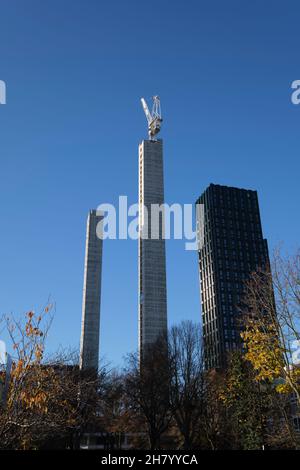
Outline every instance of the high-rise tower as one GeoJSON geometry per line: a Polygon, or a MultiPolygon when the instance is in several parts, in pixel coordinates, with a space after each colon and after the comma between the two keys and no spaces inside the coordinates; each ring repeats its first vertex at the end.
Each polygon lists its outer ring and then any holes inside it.
{"type": "Polygon", "coordinates": [[[101,284],[102,258],[102,238],[98,236],[100,232],[98,227],[98,235],[97,234],[97,224],[102,220],[102,215],[98,215],[96,210],[90,210],[87,221],[85,259],[83,295],[82,314],[81,339],[80,348],[80,369],[98,369],[99,355],[100,314],[101,284]]]}
{"type": "Polygon", "coordinates": [[[198,235],[201,242],[199,250],[199,264],[201,293],[204,352],[206,368],[216,368],[225,366],[228,352],[241,347],[241,325],[239,321],[239,305],[243,297],[244,281],[249,278],[250,273],[260,268],[265,269],[269,264],[267,241],[263,238],[257,192],[249,190],[211,184],[198,199],[197,204],[202,204],[202,210],[198,210],[198,235]]]}
{"type": "MultiPolygon", "coordinates": [[[[163,150],[162,140],[154,140],[154,135],[159,131],[161,119],[160,114],[146,112],[149,126],[149,140],[143,140],[139,146],[139,264],[139,349],[141,357],[149,345],[153,344],[158,337],[167,332],[167,306],[166,283],[166,270],[163,209],[161,210],[158,218],[154,217],[152,210],[164,204],[163,150]]],[[[158,96],[153,98],[158,101],[158,96]]],[[[145,101],[143,105],[145,110],[145,101]]]]}

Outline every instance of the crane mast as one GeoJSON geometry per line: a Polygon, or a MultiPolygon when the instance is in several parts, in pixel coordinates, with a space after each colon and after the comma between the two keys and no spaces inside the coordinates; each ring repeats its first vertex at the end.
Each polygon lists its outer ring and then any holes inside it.
{"type": "Polygon", "coordinates": [[[159,133],[161,126],[162,119],[161,115],[161,111],[160,100],[158,96],[153,96],[153,103],[152,112],[150,113],[148,106],[144,98],[141,98],[142,105],[147,119],[148,125],[148,129],[149,139],[151,140],[155,140],[155,136],[159,133]]]}

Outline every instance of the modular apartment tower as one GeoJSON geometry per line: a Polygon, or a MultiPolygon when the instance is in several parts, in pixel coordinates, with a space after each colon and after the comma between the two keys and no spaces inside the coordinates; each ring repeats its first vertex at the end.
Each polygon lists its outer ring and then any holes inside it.
{"type": "Polygon", "coordinates": [[[211,184],[197,201],[197,215],[199,250],[199,263],[201,294],[204,353],[206,369],[226,367],[228,355],[231,351],[242,348],[242,344],[240,335],[242,327],[240,319],[245,283],[249,279],[251,272],[261,269],[269,269],[269,259],[267,241],[263,238],[257,192],[255,191],[211,184]]]}
{"type": "Polygon", "coordinates": [[[100,315],[101,283],[102,259],[102,238],[97,236],[101,233],[98,224],[103,216],[97,214],[96,210],[90,210],[87,221],[86,240],[85,254],[84,277],[83,293],[82,316],[80,352],[80,369],[98,370],[99,354],[100,315]]]}
{"type": "Polygon", "coordinates": [[[159,336],[167,333],[167,309],[166,276],[165,244],[164,235],[164,221],[161,211],[158,219],[152,215],[152,209],[164,204],[163,150],[163,140],[143,140],[139,146],[139,268],[139,350],[141,359],[149,346],[153,344],[159,336]]]}

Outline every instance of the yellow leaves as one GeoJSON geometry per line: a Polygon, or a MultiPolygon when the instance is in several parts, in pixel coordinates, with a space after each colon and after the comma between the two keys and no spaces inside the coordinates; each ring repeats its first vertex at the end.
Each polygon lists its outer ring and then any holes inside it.
{"type": "Polygon", "coordinates": [[[251,363],[256,373],[255,381],[273,381],[276,379],[281,377],[284,367],[283,355],[285,351],[283,346],[281,345],[277,329],[275,324],[265,321],[257,319],[255,320],[251,319],[247,322],[245,331],[240,334],[245,344],[246,348],[245,358],[251,363]]]}
{"type": "Polygon", "coordinates": [[[20,359],[20,360],[17,361],[17,363],[13,363],[12,371],[11,374],[13,378],[18,378],[22,373],[24,369],[24,361],[20,359]]]}
{"type": "Polygon", "coordinates": [[[296,380],[300,380],[300,367],[297,367],[297,366],[293,368],[291,373],[294,379],[296,380]]]}
{"type": "Polygon", "coordinates": [[[43,347],[41,345],[37,345],[35,352],[35,357],[37,362],[40,362],[42,360],[43,356],[43,347]]]}
{"type": "Polygon", "coordinates": [[[289,385],[285,383],[280,383],[282,384],[278,384],[275,388],[278,393],[282,394],[286,394],[291,392],[291,389],[289,385]]]}
{"type": "Polygon", "coordinates": [[[48,409],[47,405],[48,397],[46,393],[44,391],[31,389],[32,390],[25,389],[21,392],[20,397],[20,399],[24,407],[28,409],[32,409],[36,408],[45,413],[48,413],[48,409]]]}
{"type": "Polygon", "coordinates": [[[25,331],[26,335],[28,338],[40,336],[41,337],[43,336],[43,332],[39,327],[40,324],[42,320],[42,316],[40,314],[36,319],[33,311],[31,311],[26,314],[27,320],[25,327],[25,331]]]}
{"type": "Polygon", "coordinates": [[[43,336],[43,334],[41,330],[37,327],[34,327],[31,322],[32,321],[28,321],[25,328],[26,328],[26,334],[28,337],[35,336],[43,336]]]}

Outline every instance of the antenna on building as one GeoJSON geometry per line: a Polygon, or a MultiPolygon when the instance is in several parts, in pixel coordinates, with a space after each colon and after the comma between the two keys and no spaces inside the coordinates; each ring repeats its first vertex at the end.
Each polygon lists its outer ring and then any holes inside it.
{"type": "Polygon", "coordinates": [[[153,102],[152,113],[150,113],[148,106],[144,98],[141,98],[142,105],[147,119],[148,125],[148,129],[149,139],[151,140],[155,140],[155,135],[159,133],[161,126],[162,119],[161,114],[160,98],[157,95],[153,97],[153,102]]]}

